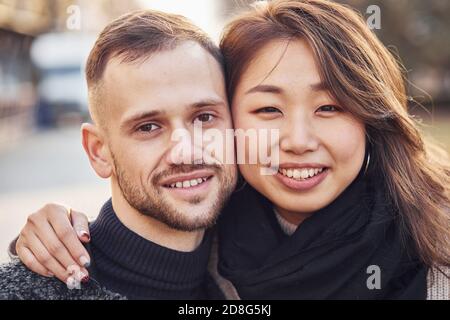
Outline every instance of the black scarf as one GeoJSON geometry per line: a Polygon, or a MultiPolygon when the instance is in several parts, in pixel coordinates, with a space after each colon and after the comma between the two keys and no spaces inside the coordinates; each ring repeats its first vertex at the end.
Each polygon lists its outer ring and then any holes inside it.
{"type": "Polygon", "coordinates": [[[382,184],[360,173],[353,183],[331,204],[315,213],[309,218],[303,221],[292,236],[285,235],[277,221],[271,202],[249,186],[234,194],[222,217],[219,232],[220,241],[219,252],[219,273],[233,283],[242,299],[427,299],[427,276],[428,268],[420,262],[412,240],[401,236],[398,214],[388,202],[382,184]],[[369,289],[366,282],[377,285],[370,276],[376,276],[377,271],[367,270],[373,264],[380,268],[380,279],[381,289],[369,289]]]}

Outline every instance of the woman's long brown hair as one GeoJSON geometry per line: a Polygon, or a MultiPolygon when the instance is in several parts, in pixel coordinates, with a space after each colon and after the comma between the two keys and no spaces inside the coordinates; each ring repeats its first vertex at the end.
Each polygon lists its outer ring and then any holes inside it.
{"type": "Polygon", "coordinates": [[[430,141],[426,140],[420,130],[419,124],[408,113],[408,98],[405,87],[405,79],[400,63],[367,26],[362,16],[349,7],[326,0],[300,0],[294,1],[274,0],[269,2],[258,2],[249,10],[233,19],[226,27],[221,43],[221,48],[225,58],[228,92],[231,100],[240,77],[263,46],[275,39],[302,39],[306,40],[314,51],[322,79],[327,85],[333,97],[352,114],[365,124],[367,138],[371,156],[370,173],[383,176],[385,192],[398,213],[402,239],[413,239],[417,250],[424,263],[431,267],[450,266],[450,168],[448,154],[430,141]]]}

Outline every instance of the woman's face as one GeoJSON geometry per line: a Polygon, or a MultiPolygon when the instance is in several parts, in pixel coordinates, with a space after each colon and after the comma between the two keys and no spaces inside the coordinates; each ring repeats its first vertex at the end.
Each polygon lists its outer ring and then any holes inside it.
{"type": "MultiPolygon", "coordinates": [[[[365,153],[365,131],[363,123],[358,121],[333,99],[322,83],[313,53],[306,41],[300,40],[293,40],[289,42],[282,40],[275,40],[263,47],[243,74],[237,86],[232,103],[232,113],[236,129],[279,129],[279,172],[275,175],[260,175],[262,164],[240,164],[239,168],[246,181],[271,201],[280,214],[293,223],[297,224],[310,214],[328,205],[340,195],[356,177],[361,169],[365,153]]],[[[247,144],[246,149],[247,155],[251,151],[247,144]]]]}

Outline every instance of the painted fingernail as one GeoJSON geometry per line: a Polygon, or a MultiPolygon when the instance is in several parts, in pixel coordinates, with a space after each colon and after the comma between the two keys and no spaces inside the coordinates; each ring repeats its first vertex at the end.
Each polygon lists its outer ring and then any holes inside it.
{"type": "Polygon", "coordinates": [[[82,283],[87,283],[89,280],[89,275],[82,271],[80,271],[77,275],[77,279],[82,283]]]}
{"type": "Polygon", "coordinates": [[[69,290],[71,290],[75,288],[76,286],[76,282],[75,278],[74,278],[71,276],[67,278],[66,283],[67,286],[69,290]]]}
{"type": "Polygon", "coordinates": [[[81,265],[85,267],[86,268],[88,268],[90,265],[90,261],[87,257],[83,255],[83,256],[80,257],[80,261],[81,265]]]}
{"type": "Polygon", "coordinates": [[[79,237],[83,239],[83,240],[88,242],[89,240],[90,242],[90,236],[88,232],[84,230],[80,231],[79,232],[79,237]]]}
{"type": "Polygon", "coordinates": [[[89,275],[85,275],[81,278],[81,282],[83,283],[87,283],[88,282],[90,278],[89,275]]]}

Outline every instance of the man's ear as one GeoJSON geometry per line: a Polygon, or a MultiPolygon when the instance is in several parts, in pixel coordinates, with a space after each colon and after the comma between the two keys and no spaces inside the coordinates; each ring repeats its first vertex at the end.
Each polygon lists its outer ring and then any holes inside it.
{"type": "Polygon", "coordinates": [[[100,177],[105,178],[109,178],[112,173],[112,166],[109,148],[100,131],[98,127],[92,124],[88,123],[83,123],[81,128],[82,138],[82,142],[84,149],[87,154],[92,167],[100,177]]]}

